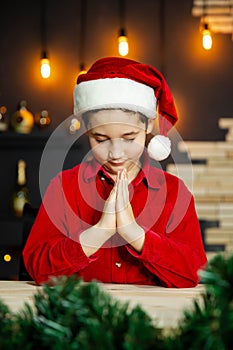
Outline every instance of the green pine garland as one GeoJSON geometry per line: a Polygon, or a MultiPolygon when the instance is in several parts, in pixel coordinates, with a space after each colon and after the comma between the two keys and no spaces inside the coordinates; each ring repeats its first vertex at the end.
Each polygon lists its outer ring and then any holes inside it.
{"type": "Polygon", "coordinates": [[[16,315],[11,314],[8,308],[3,304],[0,305],[0,320],[3,325],[0,330],[0,349],[52,349],[56,350],[77,349],[103,349],[116,350],[125,349],[129,350],[152,349],[155,339],[159,346],[153,349],[163,349],[159,347],[160,341],[161,331],[155,329],[149,316],[139,307],[130,309],[128,303],[121,303],[112,298],[109,294],[103,291],[96,282],[84,284],[74,276],[54,279],[54,287],[44,285],[43,290],[34,295],[34,299],[33,308],[27,304],[21,313],[16,315]]]}
{"type": "Polygon", "coordinates": [[[184,317],[178,329],[171,340],[170,338],[171,343],[176,342],[176,347],[170,344],[168,349],[187,350],[185,349],[194,350],[200,349],[203,350],[233,350],[233,255],[229,257],[222,255],[216,255],[210,262],[207,270],[200,273],[203,281],[205,284],[205,291],[200,302],[195,301],[193,310],[184,312],[184,317]]]}
{"type": "Polygon", "coordinates": [[[114,299],[111,295],[104,291],[97,282],[84,283],[75,276],[55,278],[52,286],[44,285],[42,289],[35,294],[32,305],[26,304],[20,312],[12,313],[6,305],[0,301],[0,350],[15,350],[19,349],[30,350],[44,349],[55,350],[102,350],[224,350],[233,350],[233,255],[229,257],[217,254],[210,262],[207,270],[201,272],[202,279],[205,284],[205,290],[200,301],[194,301],[192,309],[184,310],[183,318],[173,332],[168,334],[164,332],[152,322],[152,320],[140,306],[130,307],[128,303],[123,303],[114,299]]]}

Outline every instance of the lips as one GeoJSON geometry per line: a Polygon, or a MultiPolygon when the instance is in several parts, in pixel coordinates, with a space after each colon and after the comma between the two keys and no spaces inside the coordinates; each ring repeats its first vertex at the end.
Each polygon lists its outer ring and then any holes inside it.
{"type": "Polygon", "coordinates": [[[112,166],[120,166],[124,165],[125,162],[123,161],[119,162],[109,161],[108,163],[112,166]]]}

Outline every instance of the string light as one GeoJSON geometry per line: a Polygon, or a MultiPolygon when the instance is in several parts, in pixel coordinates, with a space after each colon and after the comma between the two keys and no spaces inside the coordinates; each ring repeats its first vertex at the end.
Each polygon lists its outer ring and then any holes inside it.
{"type": "Polygon", "coordinates": [[[43,51],[41,61],[41,66],[40,68],[41,72],[41,76],[45,79],[49,78],[51,73],[50,62],[45,51],[44,53],[43,51]]]}
{"type": "Polygon", "coordinates": [[[86,32],[86,23],[87,11],[87,7],[86,0],[81,0],[80,19],[80,35],[79,54],[79,59],[80,63],[79,67],[79,71],[78,75],[84,74],[88,73],[87,72],[84,61],[85,62],[84,58],[85,54],[85,50],[86,32]]]}
{"type": "Polygon", "coordinates": [[[205,0],[203,0],[203,16],[201,19],[201,25],[202,41],[202,45],[205,50],[210,50],[212,47],[212,38],[208,23],[207,24],[206,17],[207,5],[205,0]]]}
{"type": "Polygon", "coordinates": [[[118,40],[118,51],[121,56],[127,56],[129,51],[128,39],[127,37],[124,29],[121,29],[119,33],[118,40]]]}
{"type": "Polygon", "coordinates": [[[40,26],[41,34],[41,39],[42,53],[40,63],[40,70],[42,78],[46,79],[50,77],[51,73],[51,71],[50,62],[47,53],[46,46],[47,48],[47,41],[46,24],[47,4],[47,0],[42,0],[40,1],[41,7],[41,16],[40,20],[41,20],[40,26]]]}
{"type": "Polygon", "coordinates": [[[210,32],[209,27],[207,23],[204,23],[204,25],[202,31],[202,44],[204,49],[206,50],[210,50],[212,47],[212,41],[211,30],[210,32]]]}
{"type": "Polygon", "coordinates": [[[120,56],[127,56],[129,52],[129,47],[128,38],[126,34],[125,25],[125,4],[124,0],[119,0],[119,11],[120,25],[120,29],[118,37],[118,52],[120,56]]]}
{"type": "Polygon", "coordinates": [[[11,261],[11,259],[12,259],[10,254],[5,254],[3,258],[6,263],[7,261],[7,263],[11,261]]]}

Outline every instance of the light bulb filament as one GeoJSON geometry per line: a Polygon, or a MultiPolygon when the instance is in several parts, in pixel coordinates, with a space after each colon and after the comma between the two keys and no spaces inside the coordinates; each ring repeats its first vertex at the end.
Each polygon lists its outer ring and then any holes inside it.
{"type": "Polygon", "coordinates": [[[208,23],[207,23],[203,21],[201,30],[202,36],[202,45],[205,50],[210,50],[212,47],[212,40],[211,31],[210,31],[208,23]]]}
{"type": "Polygon", "coordinates": [[[51,71],[50,67],[50,63],[48,58],[42,58],[41,61],[41,76],[45,79],[49,78],[50,76],[51,71]]]}
{"type": "Polygon", "coordinates": [[[209,30],[204,29],[202,33],[202,40],[203,48],[206,50],[210,50],[212,47],[212,39],[211,34],[209,30]]]}
{"type": "Polygon", "coordinates": [[[121,56],[125,56],[127,55],[129,51],[128,40],[126,36],[119,36],[118,39],[118,49],[119,53],[121,56]]]}

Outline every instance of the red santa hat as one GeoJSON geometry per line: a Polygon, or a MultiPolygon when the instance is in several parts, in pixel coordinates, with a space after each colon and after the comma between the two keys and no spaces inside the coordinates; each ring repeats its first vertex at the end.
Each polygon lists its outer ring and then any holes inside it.
{"type": "Polygon", "coordinates": [[[163,75],[157,69],[152,66],[140,63],[129,59],[118,57],[107,57],[97,60],[91,67],[86,74],[79,75],[74,91],[74,114],[79,115],[92,110],[111,108],[122,108],[141,113],[150,119],[155,119],[158,113],[160,134],[153,137],[148,144],[148,152],[151,157],[159,161],[168,157],[171,151],[171,143],[167,134],[176,122],[178,118],[172,95],[163,75]]]}

